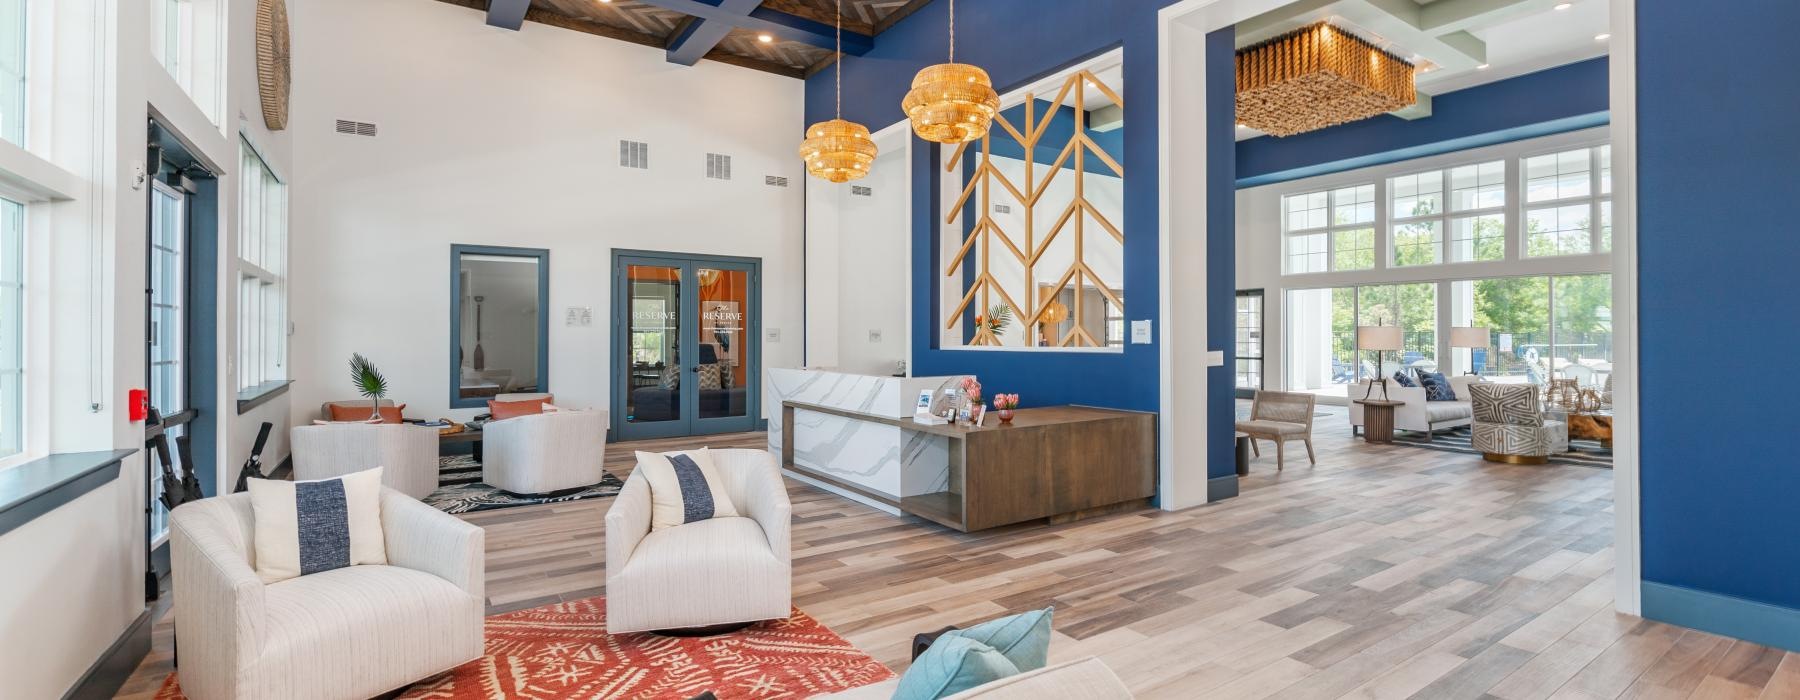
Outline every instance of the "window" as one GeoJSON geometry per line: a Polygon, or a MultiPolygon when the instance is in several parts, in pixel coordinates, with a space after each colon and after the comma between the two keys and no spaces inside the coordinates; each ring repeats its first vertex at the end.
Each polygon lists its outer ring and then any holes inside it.
{"type": "Polygon", "coordinates": [[[1446,262],[1502,261],[1505,257],[1506,166],[1504,161],[1492,161],[1390,178],[1388,182],[1393,223],[1392,264],[1396,267],[1440,264],[1446,262]]]}
{"type": "Polygon", "coordinates": [[[285,379],[286,327],[286,305],[285,270],[287,243],[286,188],[249,144],[243,142],[238,262],[238,307],[237,387],[240,399],[249,398],[285,379]]]}
{"type": "Polygon", "coordinates": [[[208,118],[217,123],[223,94],[223,46],[222,35],[224,0],[145,0],[149,5],[151,15],[148,29],[151,51],[159,63],[208,118]]]}
{"type": "Polygon", "coordinates": [[[11,456],[24,451],[25,376],[23,344],[25,339],[24,312],[24,205],[0,198],[0,459],[11,456]]]}
{"type": "Polygon", "coordinates": [[[1484,327],[1490,332],[1487,348],[1456,349],[1454,370],[1478,372],[1489,381],[1545,385],[1552,378],[1574,379],[1582,388],[1601,388],[1612,371],[1612,287],[1610,274],[1493,278],[1449,283],[1452,317],[1456,325],[1484,327]]]}
{"type": "Polygon", "coordinates": [[[26,0],[0,0],[0,138],[17,145],[24,145],[26,73],[26,0]]]}
{"type": "Polygon", "coordinates": [[[1524,221],[1525,225],[1524,252],[1527,257],[1544,257],[1596,253],[1610,251],[1610,206],[1611,180],[1610,145],[1604,145],[1529,157],[1523,160],[1525,203],[1524,221]]]}
{"type": "Polygon", "coordinates": [[[1286,272],[1293,273],[1370,269],[1375,268],[1375,248],[1374,225],[1376,217],[1375,187],[1372,183],[1284,197],[1284,225],[1286,232],[1286,272]]]}

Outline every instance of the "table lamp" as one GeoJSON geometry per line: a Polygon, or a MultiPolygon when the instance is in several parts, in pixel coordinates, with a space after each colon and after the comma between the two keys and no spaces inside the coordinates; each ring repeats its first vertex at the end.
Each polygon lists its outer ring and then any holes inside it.
{"type": "Polygon", "coordinates": [[[1382,364],[1385,352],[1402,350],[1402,329],[1397,326],[1358,326],[1357,331],[1358,346],[1361,351],[1377,351],[1377,377],[1366,390],[1364,400],[1368,399],[1376,383],[1380,384],[1382,391],[1381,401],[1388,401],[1387,380],[1382,364]]]}
{"type": "MultiPolygon", "coordinates": [[[[1453,348],[1486,349],[1490,335],[1489,328],[1476,326],[1453,326],[1450,331],[1449,346],[1453,348]]],[[[1470,370],[1467,374],[1479,376],[1478,372],[1474,370],[1474,359],[1472,352],[1470,370]]]]}

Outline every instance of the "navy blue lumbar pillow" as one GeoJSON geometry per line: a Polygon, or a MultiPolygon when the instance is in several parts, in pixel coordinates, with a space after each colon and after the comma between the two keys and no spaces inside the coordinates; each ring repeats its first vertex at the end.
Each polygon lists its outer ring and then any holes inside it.
{"type": "Polygon", "coordinates": [[[1458,400],[1449,382],[1442,373],[1420,371],[1419,376],[1419,381],[1426,390],[1427,401],[1453,401],[1458,400]]]}
{"type": "Polygon", "coordinates": [[[1418,387],[1417,383],[1403,371],[1396,371],[1392,376],[1393,380],[1402,387],[1418,387]]]}

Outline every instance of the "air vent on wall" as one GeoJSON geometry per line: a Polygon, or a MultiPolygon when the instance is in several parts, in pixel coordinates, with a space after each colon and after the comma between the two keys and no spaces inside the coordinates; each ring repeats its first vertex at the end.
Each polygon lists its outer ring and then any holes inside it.
{"type": "Polygon", "coordinates": [[[1003,214],[1007,214],[1011,213],[1011,209],[1010,205],[996,204],[993,207],[995,213],[1003,214]]]}
{"type": "Polygon", "coordinates": [[[722,154],[708,153],[706,157],[706,177],[712,179],[731,180],[731,156],[722,154]]]}
{"type": "Polygon", "coordinates": [[[872,196],[872,188],[867,186],[861,186],[853,185],[851,188],[851,194],[854,196],[872,196]]]}
{"type": "Polygon", "coordinates": [[[377,125],[373,123],[341,119],[336,119],[335,124],[335,132],[342,134],[376,137],[377,131],[377,125]]]}
{"type": "Polygon", "coordinates": [[[787,177],[777,176],[769,175],[771,176],[765,176],[765,184],[769,186],[782,187],[788,187],[789,182],[787,177]]]}
{"type": "Polygon", "coordinates": [[[620,148],[620,166],[629,168],[642,169],[648,169],[648,143],[622,140],[619,142],[620,148]]]}

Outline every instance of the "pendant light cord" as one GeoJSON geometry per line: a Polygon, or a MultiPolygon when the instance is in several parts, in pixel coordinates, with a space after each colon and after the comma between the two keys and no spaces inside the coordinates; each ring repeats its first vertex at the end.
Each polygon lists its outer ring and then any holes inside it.
{"type": "Polygon", "coordinates": [[[955,63],[954,55],[955,47],[955,0],[950,0],[949,7],[949,63],[955,63]]]}
{"type": "Polygon", "coordinates": [[[842,0],[837,0],[836,5],[835,38],[837,54],[835,76],[835,96],[836,104],[835,111],[837,119],[841,120],[841,81],[844,57],[842,52],[841,31],[841,10],[842,0]]]}

